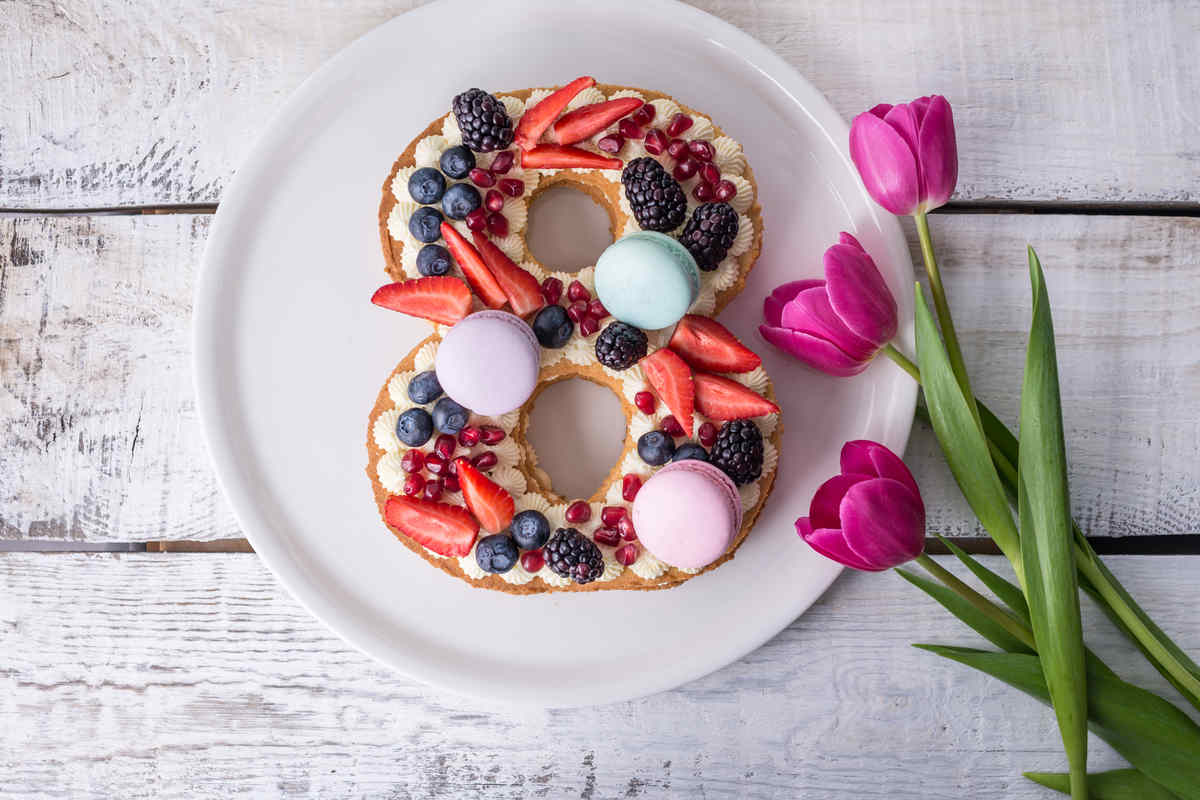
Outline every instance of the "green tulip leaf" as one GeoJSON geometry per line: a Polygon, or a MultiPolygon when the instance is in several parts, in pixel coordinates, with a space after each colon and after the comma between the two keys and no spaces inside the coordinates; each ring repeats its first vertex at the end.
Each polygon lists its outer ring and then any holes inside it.
{"type": "MultiPolygon", "coordinates": [[[[1094,800],[1179,800],[1177,796],[1153,781],[1142,773],[1134,769],[1122,769],[1099,773],[1090,773],[1087,778],[1089,795],[1094,800]]],[[[1065,794],[1069,792],[1069,775],[1062,773],[1044,773],[1026,772],[1025,777],[1038,784],[1065,794]]]]}
{"type": "Polygon", "coordinates": [[[1024,596],[1019,587],[987,568],[951,541],[939,535],[939,540],[986,586],[1007,606],[1024,621],[1028,624],[1029,618],[1029,610],[1024,596]]]}
{"type": "Polygon", "coordinates": [[[989,618],[954,591],[941,584],[934,582],[903,569],[895,570],[906,580],[925,592],[952,614],[993,644],[1007,652],[1032,653],[1030,649],[998,623],[989,618]]]}

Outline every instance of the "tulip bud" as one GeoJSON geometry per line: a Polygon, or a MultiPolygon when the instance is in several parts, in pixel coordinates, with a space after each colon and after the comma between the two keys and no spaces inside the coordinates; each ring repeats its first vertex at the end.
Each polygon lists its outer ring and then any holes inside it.
{"type": "Polygon", "coordinates": [[[935,95],[915,99],[911,103],[895,105],[881,104],[855,117],[850,130],[850,154],[868,192],[877,203],[893,214],[904,215],[922,213],[945,204],[955,188],[958,168],[955,133],[951,107],[943,96],[935,95]]]}

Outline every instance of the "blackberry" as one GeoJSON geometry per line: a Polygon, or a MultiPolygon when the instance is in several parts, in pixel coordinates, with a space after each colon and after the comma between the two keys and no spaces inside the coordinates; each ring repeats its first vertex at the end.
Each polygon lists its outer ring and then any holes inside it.
{"type": "Polygon", "coordinates": [[[453,98],[452,108],[462,134],[463,143],[475,152],[488,152],[508,147],[513,140],[513,128],[504,106],[499,100],[492,95],[478,88],[473,88],[453,98]]]}
{"type": "Polygon", "coordinates": [[[634,159],[624,168],[621,179],[625,189],[625,193],[638,223],[642,229],[663,232],[673,230],[683,223],[687,207],[685,195],[680,185],[662,166],[657,160],[647,156],[634,159]]]}
{"type": "Polygon", "coordinates": [[[562,577],[569,578],[580,584],[584,584],[594,581],[604,572],[604,561],[600,550],[595,544],[574,528],[558,528],[543,550],[546,561],[552,571],[562,577]]]}
{"type": "Polygon", "coordinates": [[[725,423],[721,428],[710,454],[710,463],[719,468],[731,478],[735,484],[740,486],[754,481],[761,475],[763,460],[763,441],[759,428],[751,420],[734,420],[725,423]]]}
{"type": "Polygon", "coordinates": [[[695,209],[679,240],[692,255],[701,270],[710,271],[715,270],[726,255],[733,243],[738,231],[739,224],[737,214],[727,202],[704,203],[695,209]]]}
{"type": "Polygon", "coordinates": [[[599,335],[595,344],[596,357],[602,365],[618,371],[627,369],[647,354],[648,343],[646,334],[638,328],[620,321],[613,321],[599,335]]]}

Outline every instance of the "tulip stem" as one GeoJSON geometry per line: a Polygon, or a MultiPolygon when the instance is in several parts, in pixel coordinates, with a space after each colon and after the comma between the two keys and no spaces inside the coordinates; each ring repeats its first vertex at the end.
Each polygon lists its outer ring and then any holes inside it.
{"type": "Polygon", "coordinates": [[[890,341],[881,351],[907,373],[920,385],[921,383],[921,376],[918,365],[898,350],[890,341]]]}
{"type": "Polygon", "coordinates": [[[982,613],[1032,650],[1036,651],[1032,631],[1013,615],[998,606],[935,561],[927,553],[923,553],[915,559],[924,569],[982,613]]]}

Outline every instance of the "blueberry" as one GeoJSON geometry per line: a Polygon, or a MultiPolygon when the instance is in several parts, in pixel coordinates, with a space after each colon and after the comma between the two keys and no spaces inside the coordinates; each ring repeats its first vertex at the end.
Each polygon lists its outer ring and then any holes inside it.
{"type": "Polygon", "coordinates": [[[423,207],[416,210],[412,215],[409,222],[409,230],[415,239],[424,243],[430,243],[438,240],[440,236],[440,226],[443,220],[442,214],[433,207],[423,207]]]}
{"type": "Polygon", "coordinates": [[[570,339],[574,331],[574,327],[564,308],[558,305],[549,305],[540,311],[534,319],[532,327],[536,337],[542,346],[549,349],[555,349],[563,347],[570,339]]]}
{"type": "Polygon", "coordinates": [[[513,568],[517,562],[519,555],[516,543],[506,534],[500,533],[487,536],[480,539],[476,546],[475,558],[480,568],[486,572],[493,573],[504,573],[513,568]]]}
{"type": "Polygon", "coordinates": [[[419,273],[423,276],[439,276],[447,274],[451,267],[451,257],[449,252],[445,247],[435,244],[427,244],[418,253],[416,262],[419,273]]]}
{"type": "Polygon", "coordinates": [[[661,431],[656,430],[645,433],[638,439],[637,448],[639,456],[647,465],[658,466],[670,461],[675,452],[675,446],[672,437],[661,431]]]}
{"type": "Polygon", "coordinates": [[[538,549],[545,545],[550,535],[550,524],[546,517],[536,510],[525,510],[515,515],[512,521],[510,531],[513,538],[519,547],[526,550],[538,549]]]}
{"type": "Polygon", "coordinates": [[[433,421],[429,413],[424,408],[412,408],[402,413],[397,421],[396,433],[401,442],[411,447],[419,447],[424,445],[431,437],[433,433],[433,421]]]}
{"type": "Polygon", "coordinates": [[[408,396],[415,403],[422,405],[432,402],[442,394],[443,390],[434,371],[428,371],[417,374],[408,385],[408,396]]]}
{"type": "Polygon", "coordinates": [[[424,204],[434,203],[441,199],[446,188],[445,179],[439,171],[431,167],[424,167],[415,171],[410,178],[408,184],[408,189],[411,196],[417,203],[424,204]]]}
{"type": "Polygon", "coordinates": [[[470,412],[464,407],[448,397],[441,397],[434,406],[433,415],[433,423],[440,432],[450,434],[456,434],[467,424],[470,412]]]}
{"type": "Polygon", "coordinates": [[[457,183],[449,187],[442,198],[442,208],[446,216],[456,220],[462,220],[472,211],[480,207],[482,201],[478,190],[472,185],[465,183],[457,183]]]}
{"type": "Polygon", "coordinates": [[[464,145],[458,145],[450,148],[443,152],[440,158],[440,166],[445,175],[451,178],[460,179],[466,177],[476,165],[476,160],[472,151],[464,145]]]}
{"type": "Polygon", "coordinates": [[[701,445],[693,443],[684,443],[677,448],[671,460],[674,462],[692,459],[694,460],[709,461],[709,454],[701,445]]]}

